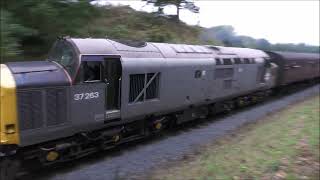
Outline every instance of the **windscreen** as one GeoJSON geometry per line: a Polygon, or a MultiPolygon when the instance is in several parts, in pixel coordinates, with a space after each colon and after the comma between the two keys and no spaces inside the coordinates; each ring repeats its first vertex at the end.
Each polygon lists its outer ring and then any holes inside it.
{"type": "Polygon", "coordinates": [[[65,68],[68,73],[69,73],[71,77],[74,77],[76,72],[77,64],[77,59],[76,54],[73,49],[69,42],[65,41],[57,41],[51,50],[48,57],[49,61],[54,61],[58,63],[65,68]]]}

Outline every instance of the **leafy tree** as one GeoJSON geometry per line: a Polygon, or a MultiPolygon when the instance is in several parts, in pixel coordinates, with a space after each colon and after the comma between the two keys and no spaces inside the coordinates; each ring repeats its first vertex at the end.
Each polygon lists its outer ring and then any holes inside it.
{"type": "Polygon", "coordinates": [[[195,13],[199,13],[200,8],[195,5],[193,1],[194,0],[142,0],[147,2],[147,4],[152,4],[157,7],[158,7],[158,11],[159,13],[163,13],[163,9],[165,6],[172,5],[176,7],[176,19],[179,20],[180,18],[180,10],[183,9],[187,9],[192,12],[195,13]]]}
{"type": "Polygon", "coordinates": [[[3,9],[1,9],[1,27],[0,34],[1,32],[0,47],[0,51],[1,61],[5,60],[2,58],[7,57],[11,57],[21,53],[20,46],[20,40],[24,37],[37,34],[37,31],[29,28],[27,28],[21,25],[16,23],[14,18],[12,17],[11,13],[3,9]]]}
{"type": "Polygon", "coordinates": [[[157,42],[162,42],[162,43],[170,41],[170,39],[173,39],[173,37],[170,32],[170,31],[156,27],[153,27],[149,32],[148,39],[147,39],[148,41],[157,42]]]}
{"type": "MultiPolygon", "coordinates": [[[[89,0],[21,0],[17,1],[7,0],[1,0],[1,5],[2,9],[9,13],[14,20],[14,24],[19,27],[24,27],[28,29],[32,29],[37,30],[38,34],[30,34],[22,36],[16,36],[19,41],[16,41],[16,50],[21,45],[27,51],[32,51],[31,54],[37,54],[47,52],[52,43],[56,38],[58,36],[70,35],[71,36],[81,36],[82,28],[90,23],[90,20],[99,16],[99,9],[91,5],[89,0]],[[37,49],[33,47],[36,45],[37,49]]],[[[9,34],[14,30],[8,30],[9,34]]],[[[3,26],[1,30],[3,32],[3,26]]]]}
{"type": "Polygon", "coordinates": [[[257,39],[256,41],[256,45],[258,49],[269,50],[270,50],[271,46],[270,42],[268,40],[264,39],[257,39]]]}

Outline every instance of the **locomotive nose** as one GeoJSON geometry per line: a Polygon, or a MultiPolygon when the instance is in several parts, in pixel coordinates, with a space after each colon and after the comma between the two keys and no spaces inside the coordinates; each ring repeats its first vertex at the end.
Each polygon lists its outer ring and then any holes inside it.
{"type": "Polygon", "coordinates": [[[16,88],[16,84],[12,73],[8,67],[4,64],[1,64],[0,67],[0,145],[7,144],[13,144],[18,145],[19,143],[18,127],[17,120],[17,115],[16,88]]]}

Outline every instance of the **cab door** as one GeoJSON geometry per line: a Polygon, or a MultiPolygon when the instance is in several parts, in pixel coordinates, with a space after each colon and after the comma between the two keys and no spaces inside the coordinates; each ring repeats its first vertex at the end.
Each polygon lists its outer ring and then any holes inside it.
{"type": "Polygon", "coordinates": [[[104,75],[106,86],[106,91],[109,93],[106,93],[106,109],[107,111],[112,110],[119,110],[121,105],[121,84],[122,68],[120,58],[108,58],[108,57],[104,59],[104,75]]]}
{"type": "Polygon", "coordinates": [[[78,82],[73,85],[70,90],[71,100],[70,106],[71,108],[71,114],[72,124],[74,128],[78,131],[89,131],[98,127],[104,122],[105,118],[105,84],[103,80],[103,61],[98,61],[94,59],[87,58],[83,58],[82,60],[77,78],[78,82]]]}

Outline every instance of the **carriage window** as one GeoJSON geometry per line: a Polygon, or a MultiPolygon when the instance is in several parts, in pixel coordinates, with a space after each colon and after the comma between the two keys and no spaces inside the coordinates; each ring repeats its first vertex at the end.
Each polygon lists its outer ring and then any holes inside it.
{"type": "Polygon", "coordinates": [[[102,66],[100,61],[84,61],[82,65],[83,71],[83,81],[86,82],[100,82],[102,79],[102,66]]]}

